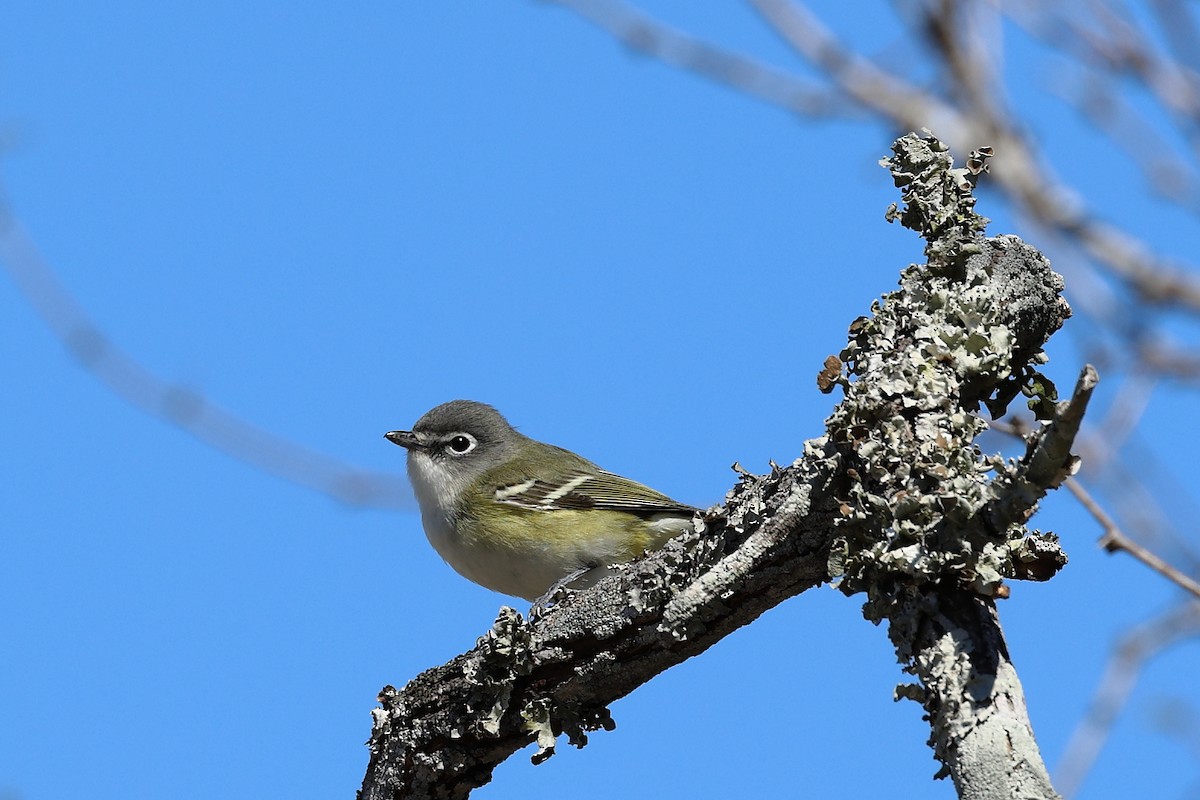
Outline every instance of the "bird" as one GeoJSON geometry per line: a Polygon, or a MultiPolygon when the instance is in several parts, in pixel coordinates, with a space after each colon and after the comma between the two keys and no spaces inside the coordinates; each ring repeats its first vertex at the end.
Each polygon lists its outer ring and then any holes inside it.
{"type": "Polygon", "coordinates": [[[631,561],[690,528],[697,509],[632,480],[603,469],[569,450],[539,441],[520,433],[492,406],[471,400],[455,400],[436,406],[420,417],[410,430],[389,430],[385,438],[407,450],[407,468],[428,540],[441,557],[462,576],[490,590],[534,601],[561,585],[583,589],[610,572],[613,565],[631,561]]]}

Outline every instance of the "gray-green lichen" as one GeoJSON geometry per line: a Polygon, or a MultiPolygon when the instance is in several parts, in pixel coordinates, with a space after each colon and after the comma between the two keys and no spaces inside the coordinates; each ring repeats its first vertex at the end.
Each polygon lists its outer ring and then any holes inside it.
{"type": "Polygon", "coordinates": [[[990,150],[977,151],[971,154],[966,168],[955,168],[947,146],[926,131],[927,136],[907,135],[893,144],[893,156],[879,162],[892,173],[896,186],[901,189],[903,205],[891,204],[886,215],[888,221],[899,221],[926,239],[926,257],[931,265],[950,267],[960,264],[965,258],[979,251],[979,242],[989,220],[974,212],[975,199],[973,192],[977,176],[986,170],[990,150]]]}
{"type": "Polygon", "coordinates": [[[555,754],[558,735],[565,734],[572,745],[581,748],[586,745],[589,732],[602,729],[612,730],[615,726],[607,707],[583,709],[568,703],[555,704],[549,696],[534,693],[527,696],[513,709],[513,694],[523,678],[533,671],[544,645],[535,635],[537,625],[510,607],[505,606],[500,609],[491,629],[479,640],[471,658],[462,666],[463,678],[468,690],[465,698],[466,712],[463,718],[477,721],[478,731],[451,730],[451,737],[463,736],[468,733],[493,737],[500,733],[506,715],[514,710],[525,732],[532,735],[539,748],[530,759],[537,765],[555,754]]]}
{"type": "MultiPolygon", "coordinates": [[[[529,672],[533,661],[529,627],[518,612],[506,605],[500,609],[491,629],[477,641],[476,656],[464,664],[463,671],[467,684],[478,688],[465,699],[471,718],[478,719],[483,732],[493,736],[498,733],[503,717],[507,713],[515,680],[529,672]]],[[[539,731],[539,744],[544,740],[539,731]]],[[[537,714],[530,714],[529,718],[536,718],[537,714]]]]}
{"type": "Polygon", "coordinates": [[[902,189],[906,205],[887,214],[925,236],[927,262],[904,269],[898,289],[873,304],[871,314],[852,323],[848,344],[839,357],[845,372],[826,382],[843,387],[846,397],[827,421],[827,437],[818,442],[842,483],[834,489],[842,504],[828,569],[845,593],[866,592],[865,614],[874,621],[887,617],[903,586],[950,583],[989,597],[1004,593],[1003,579],[1031,576],[1021,565],[1031,551],[1058,550],[1055,538],[1025,529],[1023,519],[1009,520],[988,512],[998,499],[1000,484],[1019,469],[1015,463],[983,452],[973,442],[988,427],[978,410],[985,405],[997,417],[1020,390],[1036,396],[1032,407],[1055,401],[1037,367],[1046,361],[1041,345],[1070,313],[1060,296],[1062,281],[1041,255],[1012,235],[985,239],[986,219],[974,213],[971,189],[987,161],[975,153],[972,169],[955,169],[945,146],[933,138],[910,135],[895,142],[893,158],[883,160],[902,189]]]}
{"type": "Polygon", "coordinates": [[[1077,466],[1070,450],[1097,376],[1086,367],[1070,400],[1059,403],[1052,383],[1039,372],[1046,359],[1041,347],[1071,313],[1060,295],[1064,284],[1042,255],[1013,236],[984,237],[987,220],[974,213],[973,185],[987,166],[988,151],[973,153],[966,169],[955,169],[945,146],[932,137],[909,134],[893,144],[893,156],[883,162],[903,190],[904,208],[892,207],[887,214],[925,237],[927,262],[903,270],[899,288],[872,305],[872,314],[851,324],[848,346],[835,358],[827,359],[817,383],[825,392],[840,385],[846,397],[827,421],[826,436],[806,446],[806,458],[824,460],[838,508],[827,568],[846,594],[865,593],[864,615],[876,622],[886,619],[898,659],[921,683],[899,686],[896,695],[917,700],[926,711],[933,751],[963,797],[1056,797],[1033,737],[1020,684],[1009,660],[991,598],[1007,596],[1006,578],[1046,580],[1067,562],[1056,537],[1025,527],[1041,498],[1077,466]],[[1045,425],[1028,436],[1026,454],[1017,460],[982,452],[975,440],[988,426],[981,409],[999,418],[1020,393],[1045,425]]]}

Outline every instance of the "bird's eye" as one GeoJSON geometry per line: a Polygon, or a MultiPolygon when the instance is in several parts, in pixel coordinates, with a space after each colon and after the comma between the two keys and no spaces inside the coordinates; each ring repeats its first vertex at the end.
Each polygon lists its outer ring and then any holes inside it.
{"type": "Polygon", "coordinates": [[[450,439],[447,446],[451,453],[458,455],[463,455],[471,451],[475,447],[476,443],[473,438],[463,434],[459,434],[450,439]]]}

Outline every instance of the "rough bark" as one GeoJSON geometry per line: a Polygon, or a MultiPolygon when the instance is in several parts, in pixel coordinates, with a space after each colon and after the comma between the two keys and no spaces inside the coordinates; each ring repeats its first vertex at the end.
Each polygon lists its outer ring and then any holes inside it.
{"type": "Polygon", "coordinates": [[[724,504],[698,516],[696,529],[616,574],[527,618],[506,607],[473,650],[416,677],[402,690],[384,687],[370,742],[371,758],[359,799],[461,798],[488,781],[496,764],[535,741],[535,763],[552,755],[559,735],[582,747],[590,731],[612,726],[607,706],[664,670],[691,657],[789,597],[832,579],[847,594],[865,594],[864,614],[873,621],[887,620],[899,660],[921,683],[897,689],[926,708],[934,752],[964,798],[1055,798],[1029,724],[1019,680],[1009,658],[992,599],[1007,596],[1006,579],[1047,579],[1066,562],[1055,537],[1024,528],[1039,499],[1074,469],[1070,447],[1096,376],[1086,369],[1071,400],[1057,404],[1052,385],[1038,372],[1042,346],[1070,313],[1060,296],[1061,280],[1041,255],[1013,237],[984,238],[985,219],[974,214],[971,191],[988,153],[973,153],[966,169],[955,169],[940,141],[910,135],[897,141],[889,166],[906,203],[889,214],[926,237],[928,263],[904,269],[900,287],[851,326],[848,348],[828,360],[818,384],[846,393],[828,420],[826,436],[806,443],[797,462],[762,476],[744,473],[724,504]],[[984,405],[996,416],[1021,392],[1049,423],[1031,436],[1025,457],[1009,461],[980,453],[973,438],[987,426],[977,410],[984,405]]]}

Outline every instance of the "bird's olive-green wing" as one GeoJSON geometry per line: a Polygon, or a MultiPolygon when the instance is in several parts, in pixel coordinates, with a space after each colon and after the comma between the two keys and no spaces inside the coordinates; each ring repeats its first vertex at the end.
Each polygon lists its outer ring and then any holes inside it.
{"type": "Polygon", "coordinates": [[[559,452],[573,458],[570,468],[553,473],[535,467],[531,470],[516,475],[507,465],[495,470],[488,476],[495,487],[494,498],[497,502],[543,511],[598,509],[621,511],[642,515],[666,513],[690,515],[695,511],[693,507],[680,503],[640,483],[600,469],[590,462],[568,451],[559,452]]]}

